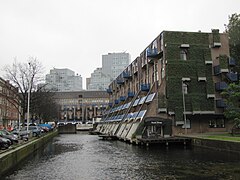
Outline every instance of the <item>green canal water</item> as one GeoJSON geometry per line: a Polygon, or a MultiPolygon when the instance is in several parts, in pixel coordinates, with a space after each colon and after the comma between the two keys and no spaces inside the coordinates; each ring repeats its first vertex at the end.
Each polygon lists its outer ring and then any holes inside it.
{"type": "Polygon", "coordinates": [[[168,148],[159,146],[148,147],[131,145],[120,141],[104,141],[95,136],[82,133],[81,134],[65,135],[60,135],[56,137],[43,148],[34,154],[19,165],[5,176],[0,179],[13,180],[53,179],[68,180],[115,180],[128,179],[145,180],[154,179],[173,180],[178,179],[183,180],[224,180],[229,179],[236,180],[240,180],[240,155],[231,153],[221,152],[197,148],[185,148],[181,146],[176,147],[170,146],[168,148]]]}

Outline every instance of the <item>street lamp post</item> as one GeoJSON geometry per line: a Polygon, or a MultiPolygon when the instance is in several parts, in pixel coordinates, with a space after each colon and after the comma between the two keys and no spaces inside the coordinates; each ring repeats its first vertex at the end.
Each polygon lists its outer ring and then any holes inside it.
{"type": "MultiPolygon", "coordinates": [[[[30,95],[32,83],[31,82],[31,76],[29,78],[29,82],[28,95],[28,99],[27,103],[28,101],[27,106],[27,134],[29,131],[29,126],[30,112],[30,95]]],[[[30,67],[30,62],[29,65],[30,67]]]]}
{"type": "Polygon", "coordinates": [[[73,118],[75,122],[75,106],[73,106],[74,112],[74,118],[73,118]]]}
{"type": "Polygon", "coordinates": [[[185,134],[187,134],[187,123],[186,114],[185,99],[185,89],[187,86],[183,81],[182,79],[182,89],[183,103],[183,110],[184,120],[184,124],[185,134]]]}
{"type": "Polygon", "coordinates": [[[21,104],[20,106],[21,102],[21,100],[18,106],[19,115],[18,113],[19,117],[18,115],[18,128],[20,132],[20,128],[21,116],[21,104]]]}

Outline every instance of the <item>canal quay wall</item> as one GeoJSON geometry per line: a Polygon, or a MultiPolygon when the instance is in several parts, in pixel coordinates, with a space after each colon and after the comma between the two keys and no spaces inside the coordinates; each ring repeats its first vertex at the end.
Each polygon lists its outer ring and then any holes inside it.
{"type": "Polygon", "coordinates": [[[46,144],[49,140],[58,135],[58,131],[56,130],[54,131],[49,133],[45,135],[44,136],[34,140],[15,148],[16,149],[9,150],[1,154],[0,155],[0,177],[9,170],[14,167],[20,162],[27,157],[32,153],[38,149],[46,144]]]}
{"type": "Polygon", "coordinates": [[[65,124],[67,125],[58,126],[58,130],[59,134],[73,134],[77,133],[76,125],[74,124],[65,124]]]}
{"type": "Polygon", "coordinates": [[[205,148],[212,149],[220,151],[232,152],[237,153],[240,155],[240,142],[228,141],[221,140],[207,139],[195,137],[190,137],[191,139],[191,145],[194,147],[200,147],[205,148]]]}
{"type": "MultiPolygon", "coordinates": [[[[217,140],[213,139],[209,139],[202,137],[197,136],[199,135],[192,135],[184,136],[186,135],[181,135],[173,137],[156,139],[149,138],[151,139],[141,139],[141,138],[136,141],[129,141],[125,140],[125,142],[129,142],[132,144],[149,146],[151,144],[159,144],[168,146],[170,144],[178,144],[189,145],[192,147],[197,147],[211,149],[219,151],[229,152],[238,153],[240,156],[240,142],[238,141],[217,140]]],[[[123,139],[116,137],[118,136],[104,134],[100,134],[99,137],[106,140],[123,140],[123,139]]]]}

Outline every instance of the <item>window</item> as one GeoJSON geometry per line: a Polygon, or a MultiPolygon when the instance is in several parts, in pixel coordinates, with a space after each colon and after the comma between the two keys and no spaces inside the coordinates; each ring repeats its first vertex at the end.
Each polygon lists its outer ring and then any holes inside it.
{"type": "Polygon", "coordinates": [[[187,60],[187,51],[188,50],[184,49],[180,51],[180,59],[183,60],[187,60]]]}
{"type": "Polygon", "coordinates": [[[183,83],[182,86],[183,86],[182,89],[184,94],[188,94],[188,87],[186,83],[183,83]]]}
{"type": "Polygon", "coordinates": [[[156,62],[155,67],[155,74],[156,78],[154,78],[157,82],[159,80],[158,73],[158,64],[156,62]]]}
{"type": "MultiPolygon", "coordinates": [[[[186,122],[186,127],[187,129],[191,129],[191,121],[187,119],[186,122]]],[[[185,124],[181,127],[185,129],[185,124]]]]}
{"type": "Polygon", "coordinates": [[[161,66],[161,78],[163,79],[165,76],[165,65],[162,60],[161,63],[162,61],[161,66]]]}
{"type": "Polygon", "coordinates": [[[225,127],[225,123],[224,119],[212,119],[214,120],[210,120],[209,123],[209,128],[224,128],[225,127]]]}

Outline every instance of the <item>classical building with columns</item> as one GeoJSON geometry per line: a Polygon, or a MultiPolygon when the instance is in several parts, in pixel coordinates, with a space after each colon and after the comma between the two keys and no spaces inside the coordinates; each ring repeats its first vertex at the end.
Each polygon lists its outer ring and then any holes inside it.
{"type": "Polygon", "coordinates": [[[61,121],[79,121],[84,122],[96,120],[101,119],[103,112],[106,108],[109,102],[108,94],[104,91],[78,91],[74,92],[56,92],[54,98],[55,96],[55,100],[59,106],[59,112],[58,119],[61,121]]]}

